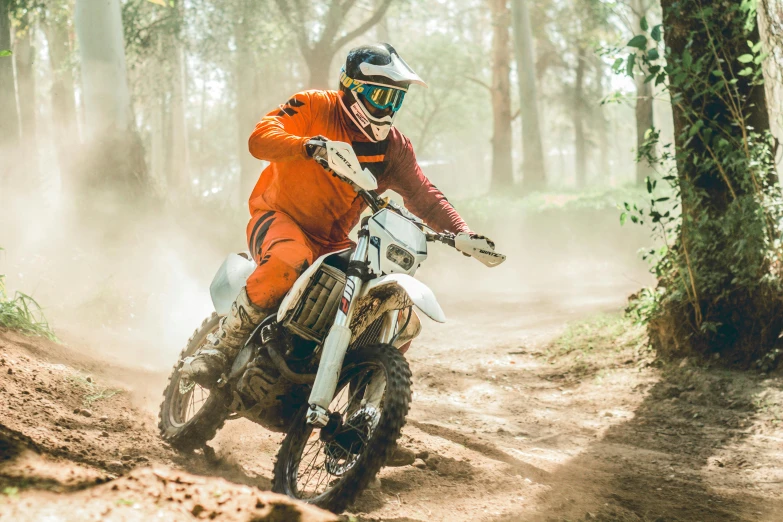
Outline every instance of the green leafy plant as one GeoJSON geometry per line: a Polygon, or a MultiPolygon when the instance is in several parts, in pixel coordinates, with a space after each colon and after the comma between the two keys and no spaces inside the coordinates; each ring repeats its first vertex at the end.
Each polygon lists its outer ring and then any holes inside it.
{"type": "Polygon", "coordinates": [[[2,491],[3,494],[11,498],[18,498],[19,488],[15,487],[4,487],[2,491]]]}
{"type": "Polygon", "coordinates": [[[81,375],[74,375],[67,378],[75,387],[80,389],[84,395],[82,401],[84,405],[88,407],[92,406],[96,401],[107,400],[124,391],[116,388],[111,388],[99,385],[91,378],[81,375]]]}
{"type": "Polygon", "coordinates": [[[28,335],[40,336],[55,341],[56,337],[48,323],[39,304],[33,298],[26,294],[17,291],[12,298],[7,295],[5,284],[5,276],[0,274],[0,327],[18,331],[28,335]]]}
{"type": "Polygon", "coordinates": [[[10,50],[0,50],[0,57],[12,56],[12,51],[10,50]]]}
{"type": "Polygon", "coordinates": [[[771,349],[780,330],[781,272],[783,261],[780,234],[783,206],[774,159],[775,141],[770,132],[763,91],[762,64],[767,56],[757,35],[755,1],[717,4],[698,0],[664,4],[664,23],[672,32],[664,47],[663,25],[640,24],[642,32],[626,43],[631,53],[615,61],[614,71],[624,75],[644,74],[646,83],[653,83],[670,96],[675,116],[675,143],[661,144],[659,130],[650,128],[636,160],[649,162],[658,174],[645,182],[649,204],[624,203],[619,221],[651,226],[661,246],[644,252],[658,280],[658,288],[640,291],[628,309],[637,321],[648,324],[652,342],[661,351],[685,354],[692,351],[704,354],[723,351],[731,354],[730,360],[744,365],[761,359],[771,349]]]}

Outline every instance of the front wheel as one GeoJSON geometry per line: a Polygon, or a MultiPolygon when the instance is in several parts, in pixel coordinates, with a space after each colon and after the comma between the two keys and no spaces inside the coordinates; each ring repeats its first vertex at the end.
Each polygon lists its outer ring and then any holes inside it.
{"type": "Polygon", "coordinates": [[[400,435],[408,412],[411,398],[411,372],[403,355],[391,345],[380,344],[359,348],[346,356],[335,396],[328,410],[332,412],[328,426],[320,429],[307,424],[305,419],[308,405],[304,405],[296,415],[279,451],[274,470],[273,491],[290,496],[338,513],[352,503],[379,471],[400,435]]]}

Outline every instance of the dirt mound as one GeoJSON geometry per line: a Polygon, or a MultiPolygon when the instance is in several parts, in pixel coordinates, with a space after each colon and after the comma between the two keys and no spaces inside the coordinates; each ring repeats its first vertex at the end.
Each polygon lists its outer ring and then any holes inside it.
{"type": "Polygon", "coordinates": [[[107,476],[118,475],[135,467],[153,461],[168,463],[180,458],[156,437],[154,417],[134,405],[127,389],[100,373],[100,366],[89,359],[69,355],[66,347],[42,339],[22,337],[9,332],[0,332],[0,391],[4,400],[0,402],[0,417],[6,428],[22,434],[35,444],[39,451],[53,457],[60,457],[106,472],[107,476]]]}
{"type": "Polygon", "coordinates": [[[65,521],[108,520],[129,521],[215,519],[226,521],[283,522],[333,522],[339,520],[337,516],[309,505],[299,503],[285,496],[231,483],[223,479],[203,477],[162,467],[136,469],[124,477],[92,488],[65,495],[43,493],[11,499],[9,503],[0,507],[0,516],[4,513],[14,520],[38,520],[53,519],[65,521]]]}
{"type": "Polygon", "coordinates": [[[467,480],[473,477],[473,471],[471,466],[468,462],[438,455],[433,455],[428,457],[425,461],[427,468],[435,471],[441,475],[447,476],[458,477],[467,480]]]}
{"type": "Polygon", "coordinates": [[[195,519],[316,522],[338,520],[333,514],[279,495],[207,475],[222,475],[253,486],[257,481],[227,462],[209,462],[199,454],[183,455],[173,451],[158,439],[154,414],[136,406],[128,389],[112,377],[116,368],[104,368],[98,361],[43,339],[23,337],[8,331],[0,332],[0,427],[0,519],[19,520],[165,520],[191,520],[195,519]],[[174,467],[190,471],[174,471],[174,467]]]}

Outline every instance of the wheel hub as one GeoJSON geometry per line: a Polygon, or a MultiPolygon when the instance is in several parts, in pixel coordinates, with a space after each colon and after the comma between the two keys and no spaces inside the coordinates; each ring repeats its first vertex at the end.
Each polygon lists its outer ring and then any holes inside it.
{"type": "MultiPolygon", "coordinates": [[[[326,458],[325,466],[328,472],[333,475],[340,476],[353,467],[379,421],[380,413],[372,406],[365,406],[352,414],[345,422],[341,422],[341,416],[339,426],[327,432],[325,438],[322,431],[322,440],[327,442],[324,447],[326,458]]],[[[333,423],[330,417],[330,422],[325,429],[333,423]]]]}

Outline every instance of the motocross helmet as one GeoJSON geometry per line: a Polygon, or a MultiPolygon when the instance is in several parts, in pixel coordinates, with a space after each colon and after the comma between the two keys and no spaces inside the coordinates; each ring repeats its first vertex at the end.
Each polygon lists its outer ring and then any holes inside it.
{"type": "Polygon", "coordinates": [[[421,79],[396,52],[390,44],[382,43],[357,47],[350,50],[340,76],[340,90],[343,94],[340,99],[343,108],[349,117],[369,140],[374,142],[383,141],[388,136],[397,112],[401,106],[410,84],[426,85],[421,79]],[[363,100],[376,110],[368,109],[363,100]]]}

